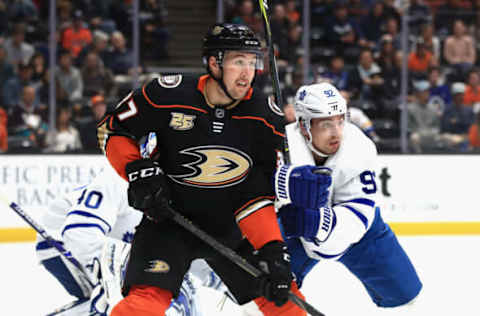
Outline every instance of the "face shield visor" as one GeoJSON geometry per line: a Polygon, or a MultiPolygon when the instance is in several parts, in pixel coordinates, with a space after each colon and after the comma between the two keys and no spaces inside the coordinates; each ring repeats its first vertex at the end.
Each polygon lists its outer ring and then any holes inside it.
{"type": "Polygon", "coordinates": [[[235,52],[252,54],[256,57],[254,61],[250,61],[240,65],[241,66],[252,68],[257,72],[260,72],[264,70],[264,53],[258,50],[253,50],[243,49],[241,50],[231,50],[217,51],[211,54],[203,56],[203,63],[206,67],[208,64],[208,58],[211,56],[215,57],[218,65],[223,68],[224,64],[225,58],[228,52],[235,52]]]}

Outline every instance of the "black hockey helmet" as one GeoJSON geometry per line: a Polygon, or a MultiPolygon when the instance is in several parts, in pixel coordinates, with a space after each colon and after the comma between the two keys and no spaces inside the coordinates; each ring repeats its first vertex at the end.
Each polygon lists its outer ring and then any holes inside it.
{"type": "Polygon", "coordinates": [[[210,28],[203,40],[203,47],[204,55],[211,51],[220,50],[234,50],[251,51],[255,53],[262,53],[261,44],[251,29],[247,25],[224,23],[217,23],[210,28]]]}
{"type": "Polygon", "coordinates": [[[206,64],[209,56],[213,56],[217,58],[217,62],[221,65],[225,51],[232,50],[249,52],[254,53],[259,55],[259,60],[263,58],[263,53],[261,43],[252,30],[247,25],[224,23],[217,23],[210,28],[203,40],[203,53],[204,63],[206,64]]]}

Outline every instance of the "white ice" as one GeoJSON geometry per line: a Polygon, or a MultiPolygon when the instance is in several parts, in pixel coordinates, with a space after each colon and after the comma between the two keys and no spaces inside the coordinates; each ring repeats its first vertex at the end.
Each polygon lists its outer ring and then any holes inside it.
{"type": "MultiPolygon", "coordinates": [[[[379,316],[383,315],[434,316],[480,316],[480,297],[480,236],[456,237],[430,236],[428,237],[400,237],[400,242],[409,255],[417,269],[424,286],[423,292],[414,306],[406,310],[387,310],[377,308],[371,301],[360,283],[340,264],[332,262],[325,262],[317,265],[307,277],[302,289],[308,301],[327,316],[379,316]]],[[[43,268],[36,263],[33,243],[19,243],[17,244],[0,244],[1,257],[0,262],[0,315],[42,316],[73,300],[43,268]]],[[[227,301],[222,311],[218,310],[217,306],[221,296],[210,290],[202,290],[200,294],[205,316],[217,316],[224,315],[233,316],[240,315],[238,307],[227,301]]]]}

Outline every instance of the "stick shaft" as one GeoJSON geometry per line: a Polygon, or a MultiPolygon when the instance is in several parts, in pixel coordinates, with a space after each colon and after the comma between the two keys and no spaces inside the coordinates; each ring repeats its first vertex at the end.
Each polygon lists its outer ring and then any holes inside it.
{"type": "Polygon", "coordinates": [[[48,244],[56,249],[61,255],[75,266],[80,272],[82,276],[83,281],[86,281],[92,289],[93,286],[90,280],[81,263],[76,259],[72,256],[71,252],[66,249],[62,244],[57,241],[49,234],[45,230],[42,225],[38,223],[26,212],[16,203],[12,201],[0,193],[0,200],[10,208],[14,211],[42,237],[48,244]]]}

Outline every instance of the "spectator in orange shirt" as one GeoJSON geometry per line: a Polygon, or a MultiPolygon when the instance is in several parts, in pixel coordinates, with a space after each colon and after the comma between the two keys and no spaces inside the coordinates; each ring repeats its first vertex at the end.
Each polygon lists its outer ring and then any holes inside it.
{"type": "Polygon", "coordinates": [[[296,6],[297,5],[295,0],[288,0],[286,3],[286,11],[287,17],[289,21],[291,24],[292,25],[298,24],[300,18],[300,14],[296,6]]]}
{"type": "Polygon", "coordinates": [[[436,61],[431,52],[426,49],[423,38],[417,38],[416,49],[409,54],[408,61],[408,67],[411,72],[413,77],[417,79],[424,79],[427,77],[428,67],[436,65],[436,61]]]}
{"type": "Polygon", "coordinates": [[[480,113],[479,111],[476,115],[476,119],[474,123],[471,126],[469,130],[469,143],[470,149],[477,151],[480,151],[480,113]]]}
{"type": "Polygon", "coordinates": [[[480,103],[480,76],[477,70],[473,70],[469,72],[467,84],[466,89],[464,96],[464,105],[471,106],[472,106],[476,103],[480,103]]]}
{"type": "Polygon", "coordinates": [[[5,153],[8,149],[8,137],[7,124],[7,120],[8,120],[6,111],[2,108],[0,108],[0,153],[5,153]]]}
{"type": "Polygon", "coordinates": [[[63,34],[62,40],[62,44],[63,48],[69,50],[74,58],[78,56],[81,50],[92,42],[92,35],[89,29],[83,26],[83,13],[79,10],[75,10],[74,14],[72,26],[66,28],[63,34]]]}

